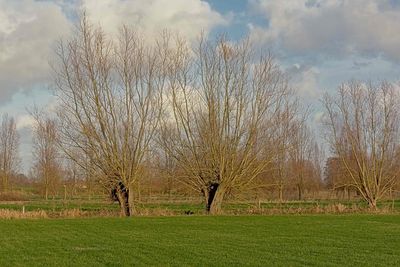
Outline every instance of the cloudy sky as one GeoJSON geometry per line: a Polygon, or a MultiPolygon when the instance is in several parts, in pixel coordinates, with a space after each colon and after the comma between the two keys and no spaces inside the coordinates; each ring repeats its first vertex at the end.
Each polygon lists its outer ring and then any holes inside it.
{"type": "Polygon", "coordinates": [[[31,139],[30,130],[31,120],[25,108],[35,105],[50,108],[54,105],[54,99],[49,89],[51,85],[51,70],[48,63],[52,62],[54,43],[61,38],[67,38],[80,12],[85,9],[92,22],[100,24],[107,31],[114,31],[122,24],[132,25],[149,34],[167,28],[176,31],[190,39],[195,39],[202,30],[211,36],[221,33],[227,33],[231,39],[238,39],[248,35],[258,46],[271,50],[283,68],[290,74],[292,86],[304,100],[315,107],[311,119],[317,121],[321,114],[318,101],[324,91],[333,91],[340,83],[352,79],[398,81],[400,72],[400,0],[203,0],[0,0],[0,113],[8,113],[17,119],[17,126],[21,136],[21,155],[23,159],[22,170],[27,171],[31,163],[31,139]]]}

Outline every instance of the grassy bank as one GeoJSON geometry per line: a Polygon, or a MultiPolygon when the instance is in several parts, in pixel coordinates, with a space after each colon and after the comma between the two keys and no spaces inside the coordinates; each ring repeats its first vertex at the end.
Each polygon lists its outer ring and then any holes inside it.
{"type": "Polygon", "coordinates": [[[209,216],[114,218],[62,219],[14,220],[0,220],[0,266],[40,266],[49,265],[68,266],[127,265],[220,266],[224,265],[249,266],[283,265],[348,266],[400,266],[400,215],[311,215],[309,216],[249,216],[213,217],[209,216]]]}
{"type": "MultiPolygon", "coordinates": [[[[365,201],[359,200],[342,201],[336,200],[311,200],[309,201],[288,201],[281,203],[276,201],[252,202],[225,202],[223,205],[223,213],[226,215],[238,215],[261,214],[267,215],[276,214],[297,214],[352,213],[369,213],[370,211],[365,201]]],[[[18,201],[0,202],[0,218],[4,218],[1,212],[6,209],[7,210],[20,212],[24,211],[29,212],[37,212],[41,211],[49,217],[64,217],[65,214],[76,214],[76,217],[111,216],[118,216],[120,210],[118,203],[103,199],[88,200],[86,199],[77,199],[65,201],[60,199],[46,201],[39,199],[28,201],[18,201]]],[[[192,201],[170,202],[144,202],[136,204],[137,214],[142,215],[184,215],[189,213],[196,215],[205,215],[205,210],[204,203],[192,201]]],[[[379,212],[384,213],[400,213],[400,199],[395,201],[387,200],[379,203],[379,212]]]]}

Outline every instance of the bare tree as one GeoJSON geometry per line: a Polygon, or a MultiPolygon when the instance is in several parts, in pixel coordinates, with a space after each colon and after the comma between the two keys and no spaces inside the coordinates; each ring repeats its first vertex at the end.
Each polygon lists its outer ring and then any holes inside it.
{"type": "Polygon", "coordinates": [[[285,187],[290,184],[291,173],[290,170],[290,162],[292,153],[294,149],[296,133],[298,131],[298,127],[305,122],[306,113],[301,112],[300,106],[298,100],[286,97],[282,108],[279,109],[274,115],[274,130],[273,132],[275,136],[271,140],[270,144],[265,145],[266,153],[267,157],[273,154],[273,159],[271,163],[270,170],[272,181],[272,185],[278,189],[278,198],[281,203],[284,197],[283,194],[285,187]]]}
{"type": "Polygon", "coordinates": [[[392,84],[385,82],[375,85],[371,83],[366,84],[355,81],[339,86],[337,97],[326,95],[323,101],[327,115],[326,123],[329,140],[333,150],[339,159],[346,172],[351,178],[350,186],[356,188],[372,209],[376,209],[378,201],[392,188],[398,178],[398,173],[395,169],[396,163],[396,155],[399,145],[399,96],[392,84]]]}
{"type": "Polygon", "coordinates": [[[2,120],[0,131],[0,172],[2,183],[2,190],[7,191],[9,187],[10,179],[11,175],[16,174],[17,168],[18,170],[20,160],[18,155],[19,141],[19,135],[16,128],[16,124],[14,118],[7,115],[9,114],[4,114],[2,120]]]}
{"type": "Polygon", "coordinates": [[[168,81],[170,116],[165,119],[160,140],[165,151],[175,159],[182,172],[178,179],[204,195],[206,210],[212,214],[221,212],[221,204],[227,193],[249,186],[258,175],[264,171],[273,156],[265,151],[264,145],[272,142],[274,127],[274,116],[282,107],[285,97],[289,92],[285,78],[270,55],[257,57],[248,40],[238,43],[231,43],[222,37],[216,42],[208,41],[202,38],[196,48],[191,51],[182,41],[178,46],[176,53],[171,59],[171,75],[168,81]]]}
{"type": "Polygon", "coordinates": [[[55,120],[44,116],[44,114],[37,111],[31,113],[35,120],[35,124],[33,128],[33,154],[34,160],[33,171],[40,180],[43,187],[45,199],[48,200],[50,194],[55,197],[62,170],[60,162],[60,153],[58,145],[58,138],[57,125],[55,120]]]}
{"type": "Polygon", "coordinates": [[[80,183],[83,179],[80,166],[73,161],[67,159],[65,162],[64,167],[64,179],[63,183],[64,189],[64,199],[66,199],[69,191],[69,193],[70,197],[73,198],[77,193],[80,183]]]}
{"type": "Polygon", "coordinates": [[[305,121],[301,121],[297,123],[297,127],[294,128],[291,149],[289,150],[290,156],[291,178],[292,184],[296,186],[298,194],[298,199],[301,200],[303,199],[304,191],[307,187],[310,188],[312,184],[318,183],[318,181],[321,177],[319,171],[319,165],[317,165],[318,161],[315,157],[319,154],[319,148],[314,136],[309,128],[305,123],[305,121]]]}
{"type": "Polygon", "coordinates": [[[332,156],[327,159],[325,166],[324,173],[325,183],[328,189],[335,193],[337,198],[341,196],[345,197],[347,192],[347,198],[350,199],[351,191],[357,191],[352,185],[352,179],[343,165],[340,158],[336,156],[332,156]]]}
{"type": "Polygon", "coordinates": [[[169,52],[169,34],[164,34],[152,45],[147,44],[142,37],[126,27],[122,27],[118,40],[109,39],[101,29],[93,27],[84,16],[77,28],[74,37],[65,43],[61,42],[57,50],[59,62],[54,68],[55,72],[56,93],[60,106],[58,116],[61,124],[60,133],[60,143],[65,153],[83,168],[89,166],[76,157],[76,151],[84,154],[91,164],[90,168],[101,170],[103,178],[99,181],[109,190],[115,190],[119,200],[122,214],[128,216],[133,213],[134,207],[133,194],[135,189],[134,185],[141,175],[141,166],[150,148],[150,143],[158,125],[159,118],[161,114],[162,93],[167,75],[167,56],[169,52]]]}

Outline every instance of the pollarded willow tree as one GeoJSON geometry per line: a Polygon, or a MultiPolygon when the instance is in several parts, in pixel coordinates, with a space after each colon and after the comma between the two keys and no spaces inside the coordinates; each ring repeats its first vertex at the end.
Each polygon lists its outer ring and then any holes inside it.
{"type": "Polygon", "coordinates": [[[398,164],[399,140],[399,115],[399,93],[392,84],[385,82],[375,85],[371,83],[366,84],[358,81],[354,81],[340,86],[336,96],[325,95],[324,102],[327,117],[325,122],[328,132],[328,136],[333,151],[340,160],[342,167],[351,179],[350,185],[356,189],[374,210],[377,206],[377,202],[392,188],[399,176],[398,164]]]}
{"type": "Polygon", "coordinates": [[[60,123],[60,142],[63,149],[70,158],[79,164],[84,169],[88,165],[81,161],[82,155],[90,162],[89,168],[102,171],[102,177],[100,181],[109,191],[113,191],[119,200],[122,215],[129,216],[134,212],[134,184],[141,175],[141,166],[149,149],[150,143],[156,130],[161,113],[162,93],[167,76],[167,59],[169,52],[169,36],[165,33],[151,45],[131,29],[124,27],[120,30],[119,38],[114,39],[106,35],[100,28],[92,26],[84,16],[74,35],[69,41],[60,43],[57,50],[59,62],[55,66],[55,75],[56,93],[60,105],[58,116],[60,123]]]}
{"type": "Polygon", "coordinates": [[[274,143],[273,137],[280,138],[275,133],[277,126],[275,116],[285,105],[290,94],[286,79],[270,55],[257,55],[248,39],[233,44],[222,37],[214,42],[201,38],[195,49],[189,49],[184,42],[179,42],[175,54],[170,59],[170,75],[168,81],[168,95],[167,116],[162,125],[160,141],[166,153],[175,159],[180,172],[178,179],[204,195],[206,210],[212,214],[221,212],[221,204],[227,193],[249,186],[258,175],[264,172],[274,155],[265,151],[265,145],[274,143]]]}

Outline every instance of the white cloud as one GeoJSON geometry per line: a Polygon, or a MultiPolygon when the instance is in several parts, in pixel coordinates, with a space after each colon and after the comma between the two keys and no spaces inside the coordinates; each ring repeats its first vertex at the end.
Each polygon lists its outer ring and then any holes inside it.
{"type": "Polygon", "coordinates": [[[146,33],[146,35],[153,34],[165,29],[176,31],[182,35],[190,39],[196,38],[201,31],[208,32],[214,27],[220,25],[226,25],[229,19],[214,11],[207,2],[199,0],[104,0],[100,1],[94,0],[82,0],[82,7],[87,13],[91,21],[100,24],[107,32],[115,32],[122,25],[133,26],[146,33]]]}
{"type": "Polygon", "coordinates": [[[260,0],[250,0],[253,11],[261,13],[268,21],[268,26],[266,27],[252,25],[249,29],[253,38],[264,43],[273,42],[280,48],[292,53],[302,54],[307,53],[340,56],[351,54],[359,54],[365,56],[375,56],[379,55],[396,60],[400,60],[400,36],[397,31],[400,24],[400,5],[394,5],[394,1],[388,0],[300,0],[282,1],[260,0]]]}
{"type": "Polygon", "coordinates": [[[149,35],[167,28],[178,32],[190,39],[197,37],[202,29],[207,33],[214,27],[228,23],[228,19],[212,9],[207,2],[199,0],[65,0],[40,1],[36,0],[20,0],[16,1],[0,0],[0,102],[8,101],[15,92],[23,90],[30,90],[35,86],[46,86],[51,74],[51,70],[48,63],[54,54],[53,50],[55,41],[65,36],[70,32],[73,21],[77,19],[76,12],[84,8],[93,22],[101,24],[107,31],[115,31],[123,24],[134,26],[149,35]]]}
{"type": "Polygon", "coordinates": [[[304,97],[311,98],[319,98],[320,96],[320,91],[318,87],[318,76],[319,72],[317,68],[313,67],[309,69],[308,69],[301,73],[299,78],[298,79],[296,84],[299,94],[304,97]]]}
{"type": "Polygon", "coordinates": [[[317,67],[313,66],[303,65],[296,63],[286,70],[286,72],[290,78],[290,84],[295,90],[298,95],[306,100],[313,100],[318,99],[321,95],[321,91],[319,87],[319,81],[318,76],[319,78],[320,71],[317,67]]]}
{"type": "Polygon", "coordinates": [[[8,100],[16,91],[47,82],[50,73],[50,69],[48,64],[52,51],[54,42],[59,39],[63,35],[69,32],[70,23],[62,12],[61,7],[54,3],[41,1],[27,0],[14,1],[0,0],[0,102],[8,100]]]}
{"type": "Polygon", "coordinates": [[[27,114],[25,114],[18,116],[16,119],[16,126],[17,130],[20,130],[24,128],[31,128],[35,123],[35,121],[33,117],[27,114]]]}
{"type": "Polygon", "coordinates": [[[313,121],[315,124],[319,124],[322,123],[325,118],[326,115],[324,111],[318,111],[317,113],[316,111],[313,117],[313,121]]]}

